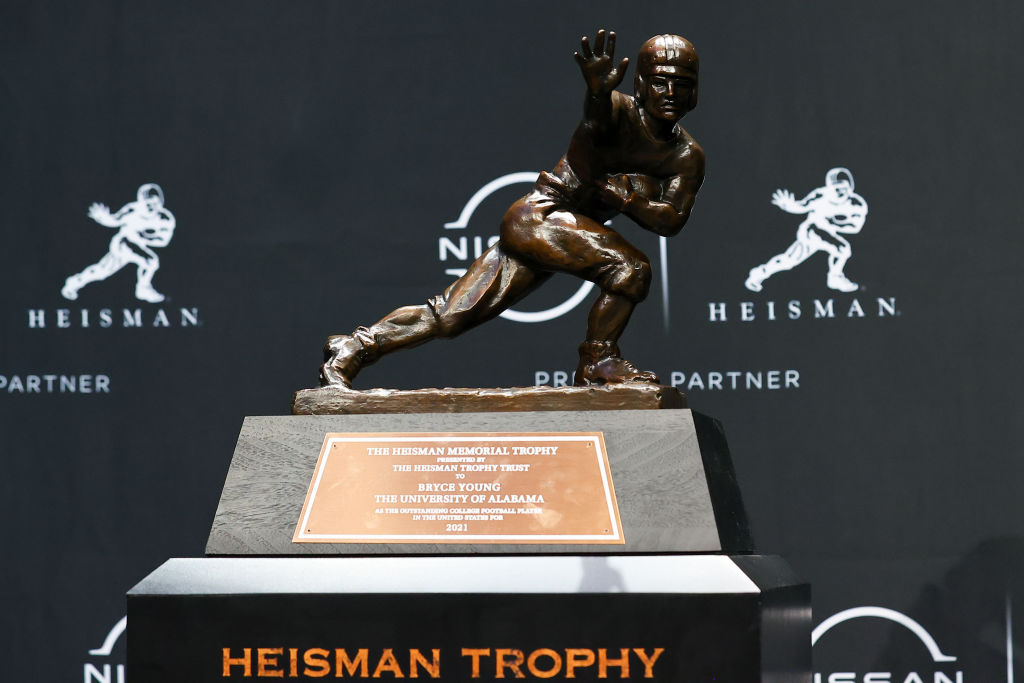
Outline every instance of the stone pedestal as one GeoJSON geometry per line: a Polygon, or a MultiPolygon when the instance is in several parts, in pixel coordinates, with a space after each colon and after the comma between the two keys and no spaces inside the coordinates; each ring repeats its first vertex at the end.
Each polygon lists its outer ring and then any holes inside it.
{"type": "Polygon", "coordinates": [[[412,414],[254,417],[245,418],[206,549],[207,555],[498,553],[605,552],[748,552],[753,549],[746,518],[721,426],[716,421],[686,409],[629,411],[552,411],[517,413],[412,414]],[[603,432],[625,537],[625,545],[475,544],[429,544],[291,543],[293,534],[325,435],[332,432],[603,432]]]}

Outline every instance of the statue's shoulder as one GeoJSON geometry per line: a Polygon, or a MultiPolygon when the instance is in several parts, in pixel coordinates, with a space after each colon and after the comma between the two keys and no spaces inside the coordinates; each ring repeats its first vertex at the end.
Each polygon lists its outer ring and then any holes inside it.
{"type": "Polygon", "coordinates": [[[635,98],[618,90],[613,90],[611,94],[612,100],[615,105],[621,107],[630,107],[635,109],[637,104],[635,98]]]}
{"type": "Polygon", "coordinates": [[[613,117],[617,120],[624,117],[632,123],[634,122],[639,123],[638,105],[634,97],[621,92],[617,90],[613,90],[611,94],[613,109],[613,117]]]}
{"type": "Polygon", "coordinates": [[[679,125],[677,137],[677,164],[680,173],[684,173],[688,175],[698,174],[703,175],[705,166],[705,154],[701,145],[685,130],[679,125]]]}

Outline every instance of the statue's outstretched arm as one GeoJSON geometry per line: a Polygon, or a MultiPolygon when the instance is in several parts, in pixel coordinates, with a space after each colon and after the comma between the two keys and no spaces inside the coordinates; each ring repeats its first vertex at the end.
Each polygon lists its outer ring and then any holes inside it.
{"type": "Polygon", "coordinates": [[[609,127],[614,119],[614,111],[612,93],[623,80],[629,59],[624,57],[616,66],[614,61],[615,33],[600,29],[597,34],[592,49],[587,36],[582,36],[580,50],[574,54],[587,86],[587,93],[584,106],[584,121],[600,130],[609,127]]]}
{"type": "Polygon", "coordinates": [[[773,193],[771,203],[786,212],[793,214],[805,214],[809,212],[812,202],[821,197],[820,191],[814,190],[801,200],[797,200],[791,191],[782,189],[778,189],[773,193]]]}
{"type": "Polygon", "coordinates": [[[109,208],[103,203],[96,202],[89,206],[88,216],[101,225],[113,228],[123,225],[125,217],[132,213],[133,209],[132,202],[121,208],[116,214],[111,214],[109,208]]]}

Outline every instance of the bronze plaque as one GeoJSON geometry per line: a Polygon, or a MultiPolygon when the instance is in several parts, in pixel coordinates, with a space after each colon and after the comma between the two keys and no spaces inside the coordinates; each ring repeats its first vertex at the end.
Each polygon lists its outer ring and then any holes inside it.
{"type": "Polygon", "coordinates": [[[296,543],[531,543],[625,544],[603,436],[600,432],[563,433],[328,433],[324,442],[293,538],[296,543]]]}

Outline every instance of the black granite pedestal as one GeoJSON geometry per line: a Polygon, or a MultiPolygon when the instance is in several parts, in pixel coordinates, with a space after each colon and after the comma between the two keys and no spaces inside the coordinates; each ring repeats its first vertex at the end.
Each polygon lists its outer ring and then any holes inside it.
{"type": "Polygon", "coordinates": [[[247,417],[243,424],[206,548],[207,555],[231,555],[488,553],[679,552],[751,552],[754,548],[722,427],[717,421],[687,409],[623,410],[348,415],[247,417]],[[478,544],[432,544],[292,543],[292,537],[325,435],[332,432],[598,432],[603,433],[625,536],[624,545],[478,544]]]}

